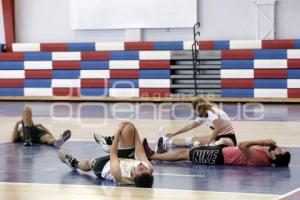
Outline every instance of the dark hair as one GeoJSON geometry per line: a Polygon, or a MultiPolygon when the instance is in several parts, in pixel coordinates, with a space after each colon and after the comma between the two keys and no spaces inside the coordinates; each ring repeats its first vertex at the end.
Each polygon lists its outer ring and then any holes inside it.
{"type": "Polygon", "coordinates": [[[138,187],[148,188],[152,188],[154,178],[152,174],[148,173],[141,173],[143,174],[137,175],[134,177],[135,186],[138,187]]]}
{"type": "Polygon", "coordinates": [[[273,160],[271,160],[271,164],[272,163],[277,167],[286,167],[288,166],[290,162],[291,156],[289,152],[285,152],[284,154],[276,155],[276,158],[273,160]]]}

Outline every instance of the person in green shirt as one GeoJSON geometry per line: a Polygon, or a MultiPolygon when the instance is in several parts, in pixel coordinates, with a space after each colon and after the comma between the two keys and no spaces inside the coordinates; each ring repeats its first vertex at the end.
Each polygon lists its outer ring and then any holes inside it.
{"type": "Polygon", "coordinates": [[[11,138],[12,143],[13,142],[24,142],[24,146],[31,146],[33,143],[46,144],[53,146],[58,148],[62,146],[64,142],[68,140],[71,136],[71,131],[67,130],[63,132],[58,139],[54,137],[54,136],[46,127],[41,124],[34,124],[32,118],[32,111],[30,107],[26,106],[25,106],[23,110],[22,119],[16,122],[13,131],[11,138]]]}

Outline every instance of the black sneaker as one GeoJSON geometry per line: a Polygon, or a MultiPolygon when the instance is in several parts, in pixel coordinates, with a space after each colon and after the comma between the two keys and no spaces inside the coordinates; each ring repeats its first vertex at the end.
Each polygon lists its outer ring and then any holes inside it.
{"type": "Polygon", "coordinates": [[[155,154],[155,151],[152,150],[148,143],[147,139],[145,137],[143,141],[143,146],[147,157],[149,161],[150,159],[151,161],[151,156],[155,154]]]}
{"type": "Polygon", "coordinates": [[[108,136],[104,136],[94,133],[94,138],[97,143],[100,144],[100,145],[103,149],[105,152],[110,153],[111,147],[111,146],[113,142],[114,137],[108,136]]]}
{"type": "Polygon", "coordinates": [[[65,142],[69,139],[70,139],[71,135],[71,131],[69,130],[65,130],[62,135],[60,135],[59,139],[56,140],[53,144],[55,147],[60,148],[64,143],[65,142]]]}
{"type": "Polygon", "coordinates": [[[66,164],[72,169],[74,169],[72,170],[76,169],[73,165],[72,167],[72,162],[76,159],[70,154],[69,154],[64,150],[59,150],[58,154],[61,161],[66,164]]]}

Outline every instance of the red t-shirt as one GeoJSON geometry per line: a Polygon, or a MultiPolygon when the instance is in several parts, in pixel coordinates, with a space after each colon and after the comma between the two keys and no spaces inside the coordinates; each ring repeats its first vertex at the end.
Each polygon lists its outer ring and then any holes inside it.
{"type": "Polygon", "coordinates": [[[249,148],[251,151],[249,159],[238,147],[226,147],[222,149],[222,151],[224,158],[224,164],[231,165],[235,165],[254,166],[270,166],[271,164],[269,160],[269,158],[264,147],[260,146],[253,146],[249,148]]]}

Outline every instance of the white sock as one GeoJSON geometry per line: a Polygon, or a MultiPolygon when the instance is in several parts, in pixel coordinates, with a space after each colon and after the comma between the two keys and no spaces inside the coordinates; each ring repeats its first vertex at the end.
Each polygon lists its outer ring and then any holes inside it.
{"type": "Polygon", "coordinates": [[[204,144],[198,141],[195,141],[193,144],[194,147],[204,146],[204,144]]]}
{"type": "Polygon", "coordinates": [[[173,146],[173,139],[165,137],[164,140],[165,140],[164,145],[166,149],[172,148],[173,146]]]}
{"type": "Polygon", "coordinates": [[[185,140],[186,146],[191,147],[189,146],[193,146],[193,144],[192,137],[189,137],[185,138],[185,140]]]}

